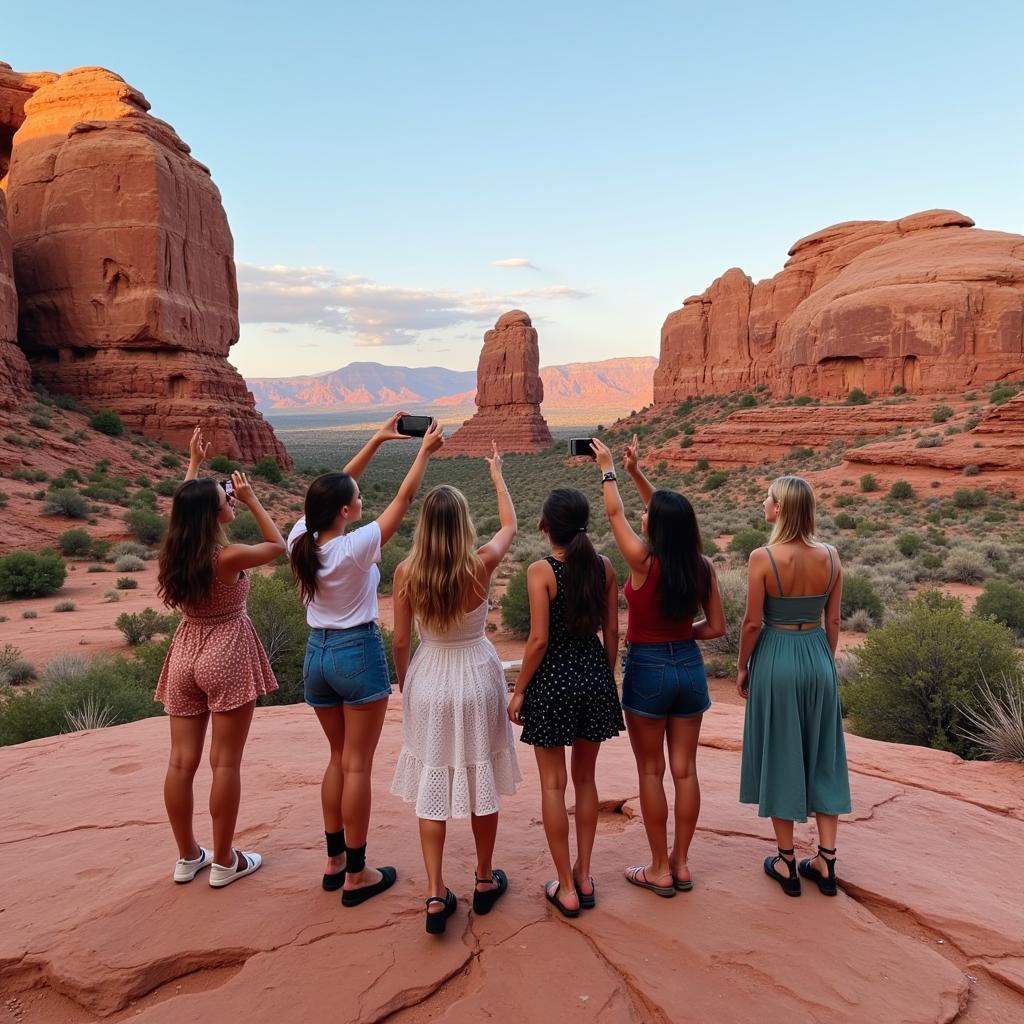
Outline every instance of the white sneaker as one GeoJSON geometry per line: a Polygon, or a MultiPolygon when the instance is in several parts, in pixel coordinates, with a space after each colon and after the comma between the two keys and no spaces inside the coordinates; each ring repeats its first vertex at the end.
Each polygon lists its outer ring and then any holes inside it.
{"type": "Polygon", "coordinates": [[[211,851],[200,846],[200,856],[195,859],[177,859],[172,879],[177,883],[182,884],[192,881],[201,870],[212,864],[213,856],[211,851]]]}
{"type": "Polygon", "coordinates": [[[262,858],[260,854],[250,851],[239,851],[235,850],[233,863],[229,866],[224,866],[216,863],[212,863],[209,883],[211,887],[222,887],[258,870],[262,863],[262,858]]]}

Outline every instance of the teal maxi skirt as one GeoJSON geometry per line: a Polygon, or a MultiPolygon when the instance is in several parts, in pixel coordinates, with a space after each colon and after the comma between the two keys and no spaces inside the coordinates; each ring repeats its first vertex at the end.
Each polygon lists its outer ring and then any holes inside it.
{"type": "Polygon", "coordinates": [[[832,815],[849,813],[852,807],[835,663],[822,627],[799,631],[785,630],[764,625],[749,664],[749,693],[745,715],[741,765],[740,802],[758,805],[758,815],[803,822],[814,812],[832,815]]]}

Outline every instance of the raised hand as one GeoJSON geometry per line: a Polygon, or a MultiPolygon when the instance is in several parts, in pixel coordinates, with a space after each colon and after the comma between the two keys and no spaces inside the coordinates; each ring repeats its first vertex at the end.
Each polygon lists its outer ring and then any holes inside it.
{"type": "Polygon", "coordinates": [[[597,438],[591,438],[592,446],[596,454],[596,460],[599,468],[604,472],[614,471],[614,459],[611,451],[606,444],[597,438]]]}
{"type": "Polygon", "coordinates": [[[488,465],[492,479],[496,482],[502,478],[502,459],[497,446],[496,441],[492,441],[492,454],[484,457],[488,465]]]}
{"type": "Polygon", "coordinates": [[[399,418],[410,414],[404,411],[400,411],[393,414],[383,425],[377,432],[377,438],[382,441],[401,439],[408,439],[408,435],[402,434],[398,431],[397,426],[399,418]]]}
{"type": "Polygon", "coordinates": [[[189,443],[189,448],[190,460],[197,465],[201,464],[208,456],[212,442],[204,442],[201,426],[197,425],[194,430],[189,443]]]}
{"type": "Polygon", "coordinates": [[[631,442],[623,448],[623,465],[627,473],[631,473],[637,468],[639,456],[638,447],[638,438],[637,434],[633,434],[631,442]]]}
{"type": "Polygon", "coordinates": [[[239,471],[234,471],[231,476],[233,487],[233,493],[236,500],[247,506],[257,501],[253,488],[246,474],[239,471]]]}
{"type": "Polygon", "coordinates": [[[444,445],[444,436],[443,429],[438,420],[434,419],[424,436],[422,441],[421,450],[430,456],[444,445]]]}

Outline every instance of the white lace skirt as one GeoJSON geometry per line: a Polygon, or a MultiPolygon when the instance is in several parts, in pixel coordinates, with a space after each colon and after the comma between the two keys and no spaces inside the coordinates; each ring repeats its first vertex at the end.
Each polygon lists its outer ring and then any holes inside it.
{"type": "Polygon", "coordinates": [[[484,637],[471,644],[451,646],[423,642],[412,657],[403,692],[403,743],[390,792],[415,805],[417,817],[436,820],[490,814],[499,810],[499,794],[512,794],[521,780],[512,729],[507,716],[507,687],[500,661],[491,642],[484,637]]]}

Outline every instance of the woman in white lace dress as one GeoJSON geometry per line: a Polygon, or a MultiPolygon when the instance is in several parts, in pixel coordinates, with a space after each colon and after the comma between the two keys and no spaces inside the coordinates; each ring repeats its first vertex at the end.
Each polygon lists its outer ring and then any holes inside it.
{"type": "Polygon", "coordinates": [[[440,485],[425,497],[410,556],[397,567],[394,577],[394,657],[403,703],[403,745],[390,791],[415,805],[427,875],[426,932],[442,933],[458,902],[443,880],[442,861],[448,819],[470,816],[477,857],[473,912],[486,915],[509,885],[506,874],[492,865],[498,818],[499,794],[512,794],[520,780],[513,735],[506,713],[507,689],[500,659],[485,633],[490,579],[516,536],[516,514],[501,471],[501,460],[495,444],[488,462],[498,498],[500,530],[479,549],[465,496],[452,486],[440,485]],[[421,642],[410,662],[413,618],[418,626],[421,642]]]}

